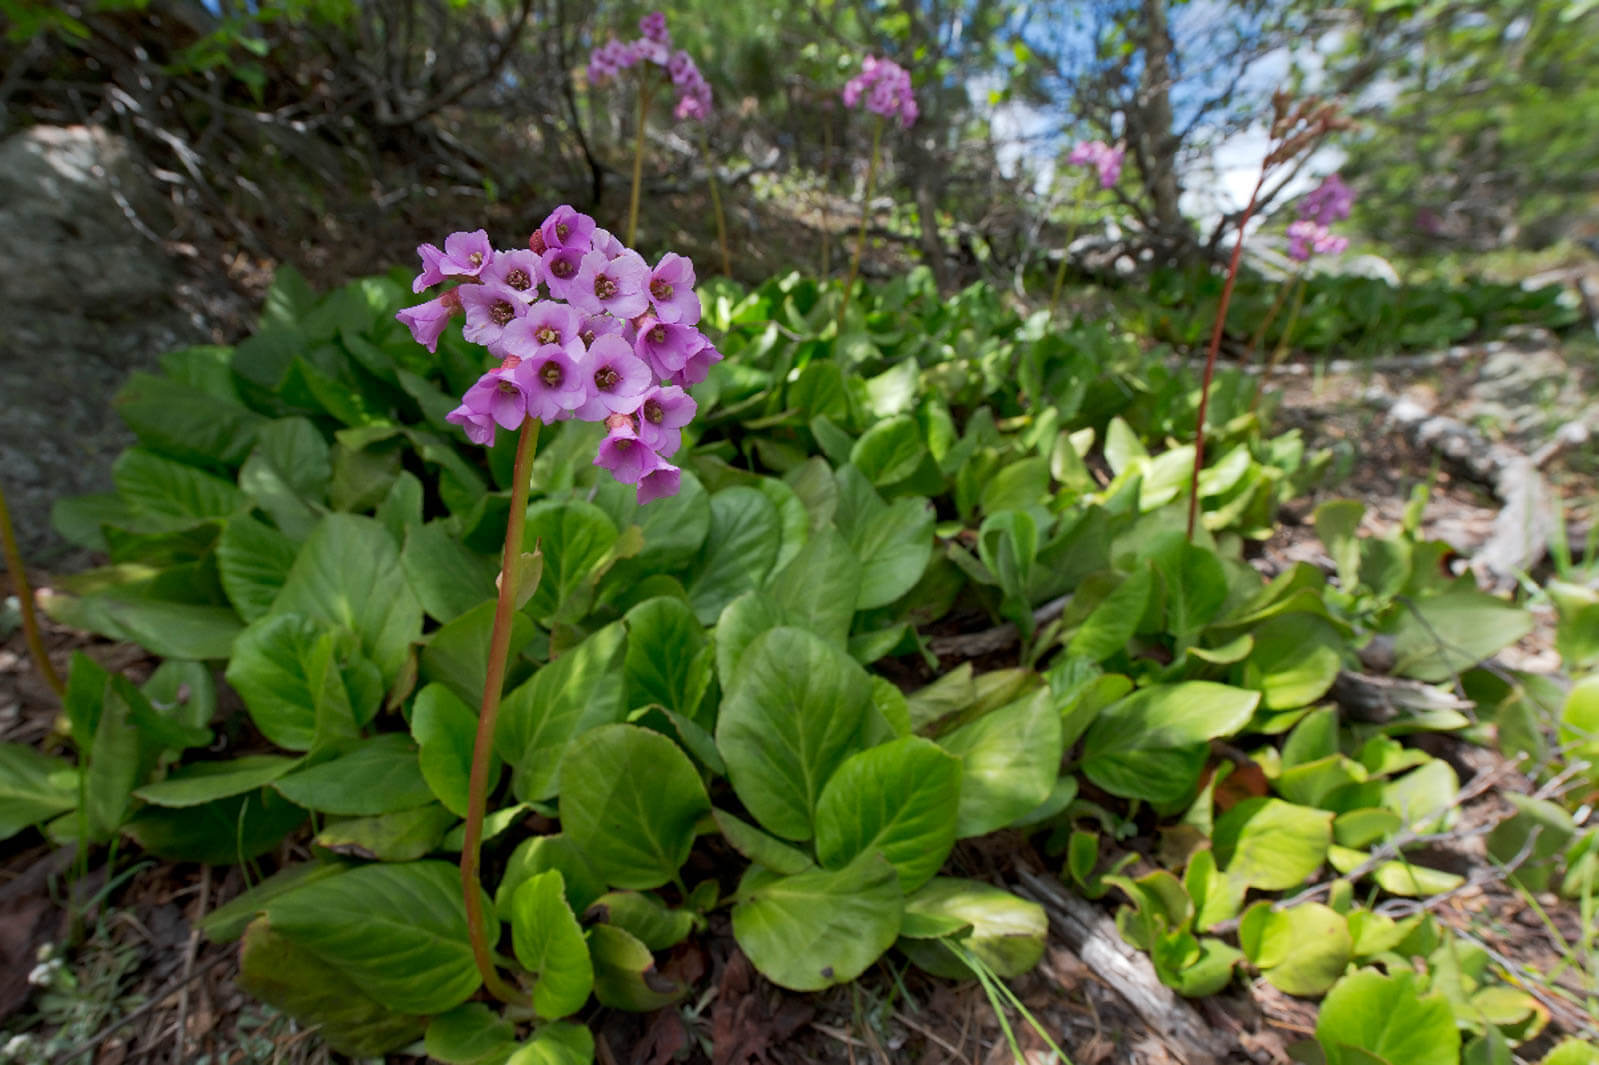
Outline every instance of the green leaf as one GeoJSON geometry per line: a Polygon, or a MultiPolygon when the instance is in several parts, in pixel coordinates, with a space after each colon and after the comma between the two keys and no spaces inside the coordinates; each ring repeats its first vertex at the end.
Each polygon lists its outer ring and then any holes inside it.
{"type": "Polygon", "coordinates": [[[715,736],[735,792],[763,827],[782,838],[804,841],[814,834],[813,814],[824,784],[842,762],[861,747],[871,705],[871,684],[864,670],[841,649],[802,629],[776,628],[757,637],[744,654],[731,690],[721,709],[715,736]]]}
{"type": "Polygon", "coordinates": [[[267,918],[259,918],[248,927],[240,953],[239,986],[246,992],[315,1029],[331,1049],[358,1059],[380,1056],[416,1040],[423,1032],[424,1017],[391,1011],[336,968],[276,931],[267,918]]]}
{"type": "Polygon", "coordinates": [[[724,609],[716,625],[714,639],[717,673],[724,691],[730,689],[745,652],[758,636],[785,623],[784,611],[769,594],[762,592],[747,592],[734,600],[724,609]]]}
{"type": "Polygon", "coordinates": [[[311,421],[301,416],[271,421],[258,431],[256,447],[239,471],[239,486],[252,503],[268,513],[281,531],[297,541],[308,535],[320,515],[326,513],[327,492],[332,476],[329,445],[311,421]]]}
{"type": "Polygon", "coordinates": [[[710,681],[710,661],[700,653],[706,643],[703,627],[687,604],[679,599],[663,596],[647,600],[631,608],[626,614],[627,642],[624,667],[627,706],[633,708],[656,704],[692,717],[710,681]]]}
{"type": "Polygon", "coordinates": [[[416,752],[408,736],[390,733],[354,743],[336,757],[300,769],[275,781],[272,786],[291,801],[313,810],[342,815],[371,816],[415,808],[432,801],[433,795],[421,773],[416,752]]]}
{"type": "Polygon", "coordinates": [[[594,986],[594,971],[583,932],[565,898],[563,877],[558,870],[550,870],[531,877],[517,888],[510,908],[514,951],[520,964],[537,978],[533,991],[533,1005],[538,1017],[554,1021],[578,1011],[587,1000],[594,986]]]}
{"type": "Polygon", "coordinates": [[[1426,682],[1444,682],[1527,635],[1535,624],[1531,615],[1522,608],[1478,590],[1472,578],[1454,584],[1444,593],[1403,603],[1396,610],[1386,630],[1393,637],[1396,660],[1392,672],[1426,682]]]}
{"type": "Polygon", "coordinates": [[[377,668],[355,649],[353,637],[326,631],[315,620],[297,613],[272,613],[253,623],[239,635],[225,677],[241,696],[257,728],[276,745],[293,750],[308,750],[321,740],[354,736],[374,716],[384,692],[377,668]]]}
{"type": "Polygon", "coordinates": [[[428,1057],[449,1065],[503,1065],[517,1048],[514,1026],[482,1003],[469,1002],[432,1018],[427,1027],[424,1046],[428,1057]]]}
{"type": "Polygon", "coordinates": [[[279,846],[285,837],[305,821],[307,811],[269,791],[261,790],[182,808],[144,807],[127,825],[125,831],[147,852],[170,861],[191,861],[214,865],[234,865],[251,860],[279,846]]]}
{"type": "Polygon", "coordinates": [[[1370,968],[1345,975],[1326,995],[1317,1018],[1316,1035],[1329,1065],[1361,1065],[1372,1060],[1387,1065],[1458,1065],[1461,1039],[1450,1005],[1441,993],[1422,994],[1418,988],[1419,978],[1407,971],[1390,977],[1370,968]]]}
{"type": "Polygon", "coordinates": [[[117,490],[136,512],[156,521],[161,528],[175,528],[208,518],[226,518],[245,507],[245,497],[234,485],[186,464],[137,448],[124,451],[113,465],[112,474],[117,490]]]}
{"type": "Polygon", "coordinates": [[[227,521],[217,545],[216,556],[220,579],[229,601],[245,621],[254,621],[267,614],[286,580],[297,553],[295,542],[280,532],[245,515],[236,515],[227,521]]]}
{"type": "Polygon", "coordinates": [[[0,840],[6,839],[27,827],[73,809],[78,801],[77,769],[64,761],[46,756],[29,746],[16,743],[2,743],[0,747],[0,840]]]}
{"type": "Polygon", "coordinates": [[[665,950],[684,940],[695,927],[696,914],[684,909],[672,910],[654,895],[631,891],[608,892],[597,900],[584,912],[585,919],[602,921],[625,929],[652,951],[665,950]]]}
{"type": "Polygon", "coordinates": [[[782,874],[791,875],[806,871],[814,865],[810,857],[800,850],[782,842],[720,808],[713,808],[712,815],[719,829],[732,847],[748,859],[782,874]]]}
{"type": "Polygon", "coordinates": [[[421,637],[422,610],[401,569],[398,550],[385,528],[373,519],[346,514],[331,514],[321,520],[303,546],[273,607],[274,613],[299,612],[332,627],[345,629],[358,635],[365,654],[379,667],[385,685],[392,683],[402,669],[411,645],[421,637]]]}
{"type": "Polygon", "coordinates": [[[159,716],[187,728],[204,730],[216,714],[217,699],[216,684],[212,672],[204,663],[177,659],[168,659],[160,664],[140,689],[159,716]]]}
{"type": "Polygon", "coordinates": [[[1292,995],[1311,996],[1322,994],[1342,975],[1353,954],[1353,941],[1344,916],[1319,903],[1305,902],[1284,910],[1273,910],[1271,903],[1262,900],[1245,911],[1239,925],[1239,943],[1246,957],[1265,973],[1266,979],[1280,990],[1292,995]]]}
{"type": "Polygon", "coordinates": [[[523,841],[512,854],[496,891],[495,906],[502,919],[509,919],[515,892],[525,881],[546,870],[559,870],[562,874],[567,900],[574,912],[582,913],[605,892],[607,886],[582,852],[563,833],[546,836],[535,836],[523,841]]]}
{"type": "MultiPolygon", "coordinates": [[[[1043,956],[1048,936],[1048,917],[1041,905],[980,881],[937,876],[906,900],[906,918],[934,918],[957,923],[964,929],[952,937],[1005,980],[1017,977],[1032,969],[1043,956]]],[[[971,969],[942,943],[901,941],[900,947],[921,969],[952,979],[974,979],[971,969]]]]}
{"type": "Polygon", "coordinates": [[[1128,646],[1146,609],[1154,584],[1153,569],[1147,564],[1141,564],[1095,607],[1071,639],[1067,647],[1068,656],[1100,662],[1128,646]]]}
{"type": "Polygon", "coordinates": [[[39,600],[51,617],[74,628],[84,629],[115,640],[135,643],[161,657],[195,660],[227,659],[235,638],[243,628],[232,608],[152,599],[118,599],[111,595],[75,596],[41,594],[39,600]]]}
{"type": "Polygon", "coordinates": [[[439,847],[447,830],[458,821],[455,815],[437,802],[378,816],[341,820],[323,829],[313,840],[316,845],[341,856],[387,862],[405,862],[422,858],[439,847]]]}
{"type": "Polygon", "coordinates": [[[771,597],[781,609],[785,623],[804,628],[831,642],[842,643],[848,636],[862,575],[862,567],[843,538],[833,528],[824,528],[814,534],[795,556],[772,580],[769,586],[771,597]]]}
{"type": "Polygon", "coordinates": [[[152,804],[169,807],[188,807],[257,790],[284,775],[298,764],[297,759],[276,755],[245,755],[222,761],[197,763],[177,769],[164,780],[136,789],[135,796],[152,804]]]}
{"type": "Polygon", "coordinates": [[[691,605],[703,625],[713,623],[727,604],[743,593],[759,587],[776,561],[781,539],[779,514],[773,502],[756,488],[738,485],[724,489],[710,498],[711,515],[709,532],[687,583],[691,605]]]}
{"type": "Polygon", "coordinates": [[[886,505],[862,474],[851,465],[838,469],[839,506],[834,519],[861,565],[861,582],[855,605],[856,610],[874,609],[894,602],[917,585],[932,556],[934,515],[923,497],[902,497],[886,505]]]}
{"type": "Polygon", "coordinates": [[[531,1038],[506,1061],[504,1065],[593,1065],[595,1058],[595,1044],[593,1035],[586,1025],[565,1021],[542,1024],[536,1029],[531,1038]]]}
{"type": "Polygon", "coordinates": [[[1155,685],[1141,689],[1101,711],[1084,738],[1083,771],[1096,785],[1116,795],[1166,804],[1182,803],[1192,795],[1207,753],[1207,741],[1236,732],[1246,724],[1260,699],[1259,693],[1205,681],[1194,681],[1173,685],[1155,685]]]}
{"type": "Polygon", "coordinates": [[[189,382],[135,371],[111,401],[117,413],[145,447],[164,456],[198,464],[220,463],[229,467],[238,465],[253,445],[255,433],[264,420],[238,403],[236,395],[226,400],[189,382]]]}
{"type": "Polygon", "coordinates": [[[986,834],[1024,817],[1048,799],[1059,775],[1063,747],[1060,715],[1052,705],[1048,689],[1039,689],[940,738],[939,745],[962,761],[956,835],[961,838],[986,834]]]}
{"type": "Polygon", "coordinates": [[[439,622],[446,623],[485,601],[495,598],[498,567],[494,560],[467,547],[446,523],[436,521],[407,529],[400,558],[406,577],[426,613],[439,622]]]}
{"type": "Polygon", "coordinates": [[[580,608],[586,609],[586,600],[578,595],[609,557],[618,540],[618,529],[602,509],[590,503],[573,500],[561,502],[545,501],[529,507],[523,538],[524,553],[540,548],[545,559],[542,579],[527,609],[534,617],[544,618],[572,613],[574,621],[580,608]]]}
{"type": "Polygon", "coordinates": [[[574,740],[561,770],[560,816],[564,834],[578,846],[607,884],[645,890],[673,880],[691,850],[697,822],[711,808],[697,771],[682,750],[662,735],[634,726],[616,723],[591,730],[574,740]]]}
{"type": "Polygon", "coordinates": [[[309,862],[286,866],[201,919],[197,928],[213,942],[221,944],[236,941],[244,935],[249,924],[264,911],[270,901],[317,880],[341,874],[343,867],[340,863],[309,862]]]}
{"type": "Polygon", "coordinates": [[[266,911],[274,929],[345,974],[363,993],[405,1013],[436,1014],[457,1006],[475,993],[481,982],[471,952],[458,870],[447,862],[427,861],[399,864],[379,864],[356,867],[340,875],[312,882],[269,903],[266,911]]]}
{"type": "Polygon", "coordinates": [[[573,739],[596,726],[621,722],[627,715],[623,673],[619,667],[625,640],[623,625],[615,623],[592,634],[578,646],[541,668],[532,678],[505,696],[494,743],[505,761],[514,767],[513,790],[521,801],[536,802],[555,797],[560,769],[573,739]]]}
{"type": "Polygon", "coordinates": [[[850,456],[850,463],[862,472],[873,485],[882,486],[903,480],[914,473],[927,453],[916,420],[908,415],[901,415],[877,423],[867,430],[854,444],[850,456]]]}
{"type": "Polygon", "coordinates": [[[611,924],[597,924],[589,930],[589,947],[594,969],[594,995],[603,1005],[635,1012],[650,1012],[675,1002],[688,992],[689,986],[656,971],[653,956],[646,946],[624,929],[611,924]]]}
{"type": "MultiPolygon", "coordinates": [[[[411,711],[411,732],[419,748],[419,763],[422,774],[433,794],[450,810],[459,816],[467,816],[470,773],[478,723],[478,714],[441,684],[430,684],[418,694],[411,711]]],[[[500,778],[501,764],[497,755],[491,753],[491,763],[487,778],[486,791],[492,795],[500,778]]]]}
{"type": "Polygon", "coordinates": [[[1323,697],[1335,681],[1342,665],[1341,656],[1344,641],[1336,629],[1323,618],[1307,613],[1288,613],[1268,619],[1253,630],[1254,649],[1245,663],[1243,674],[1246,685],[1262,692],[1264,708],[1271,710],[1291,709],[1308,705],[1323,697]]]}
{"type": "Polygon", "coordinates": [[[732,913],[733,932],[740,946],[761,973],[776,984],[797,991],[815,991],[854,980],[894,943],[900,928],[904,904],[897,873],[883,858],[873,853],[838,871],[819,870],[773,879],[754,866],[741,885],[732,913]]]}
{"type": "Polygon", "coordinates": [[[826,868],[840,870],[862,854],[879,853],[895,867],[903,892],[911,892],[933,877],[954,845],[961,788],[961,763],[929,740],[909,736],[859,753],[845,760],[824,786],[816,811],[816,848],[818,860],[826,868]]]}
{"type": "MultiPolygon", "coordinates": [[[[420,657],[420,675],[424,681],[442,683],[461,700],[480,701],[485,687],[497,605],[496,600],[488,599],[443,625],[428,638],[420,657]]],[[[534,623],[519,611],[512,614],[508,650],[508,661],[513,661],[532,640],[536,631],[534,623]]]]}
{"type": "Polygon", "coordinates": [[[1251,798],[1240,802],[1216,818],[1213,833],[1213,849],[1216,862],[1236,885],[1275,891],[1291,890],[1306,882],[1324,864],[1332,836],[1333,813],[1268,798],[1251,798]]]}

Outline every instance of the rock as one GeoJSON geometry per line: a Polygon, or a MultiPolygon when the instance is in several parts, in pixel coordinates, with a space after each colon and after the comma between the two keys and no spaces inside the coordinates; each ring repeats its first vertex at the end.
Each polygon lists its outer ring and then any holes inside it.
{"type": "Polygon", "coordinates": [[[110,463],[132,440],[111,409],[109,401],[132,370],[153,367],[162,351],[212,339],[209,331],[173,302],[180,274],[150,227],[168,228],[158,194],[121,139],[96,128],[33,127],[0,142],[0,251],[8,265],[0,275],[0,334],[5,337],[4,357],[0,359],[0,475],[25,559],[52,567],[85,561],[50,529],[50,507],[57,496],[110,489],[110,463]]]}

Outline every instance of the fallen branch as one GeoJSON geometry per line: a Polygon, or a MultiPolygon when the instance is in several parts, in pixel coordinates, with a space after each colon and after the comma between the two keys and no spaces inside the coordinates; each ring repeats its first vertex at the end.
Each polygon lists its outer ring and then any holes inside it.
{"type": "Polygon", "coordinates": [[[1177,1060],[1192,1065],[1211,1065],[1229,1059],[1232,1048],[1225,1044],[1190,1004],[1160,982],[1148,957],[1122,940],[1111,917],[1050,879],[1022,869],[1019,874],[1023,886],[1018,892],[1042,904],[1050,919],[1052,929],[1080,959],[1122,997],[1177,1060]]]}

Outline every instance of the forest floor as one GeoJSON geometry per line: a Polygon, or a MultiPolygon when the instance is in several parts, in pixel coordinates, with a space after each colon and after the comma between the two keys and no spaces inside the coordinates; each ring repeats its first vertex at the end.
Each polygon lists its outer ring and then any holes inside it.
{"type": "MultiPolygon", "coordinates": [[[[74,876],[70,851],[56,850],[32,830],[0,846],[0,1030],[52,1037],[56,1060],[121,1065],[323,1062],[331,1057],[316,1038],[236,988],[236,950],[207,943],[195,929],[199,918],[245,889],[241,870],[167,864],[121,855],[74,876]],[[55,975],[34,967],[41,947],[77,942],[55,975]]],[[[936,981],[886,960],[855,985],[818,996],[793,996],[763,981],[742,958],[724,921],[667,963],[705,991],[675,1009],[643,1017],[612,1012],[589,1018],[599,1038],[601,1065],[660,1065],[682,1059],[736,1065],[754,1062],[1004,1062],[1011,1056],[1000,1022],[978,985],[936,981]]],[[[1366,504],[1368,530],[1376,534],[1397,525],[1418,484],[1429,487],[1422,528],[1468,557],[1488,538],[1500,506],[1487,485],[1420,446],[1369,402],[1373,388],[1449,401],[1450,385],[1432,370],[1406,375],[1285,376],[1278,423],[1299,427],[1312,446],[1351,445],[1348,474],[1294,505],[1254,561],[1265,570],[1299,561],[1328,565],[1308,524],[1312,508],[1323,498],[1357,498],[1366,504]]],[[[1190,1004],[1169,995],[1153,1008],[1082,957],[1087,951],[1060,934],[1037,969],[1013,983],[1018,997],[1079,1065],[1199,1061],[1172,1040],[1171,1031],[1193,1022],[1219,1039],[1221,1062],[1288,1062],[1289,1047],[1313,1033],[1315,1007],[1257,980],[1190,1004]]],[[[1555,933],[1574,939],[1576,912],[1551,897],[1541,898],[1552,926],[1537,917],[1485,857],[1482,832],[1509,810],[1501,791],[1533,792],[1532,778],[1488,749],[1448,736],[1434,739],[1430,752],[1451,761],[1462,781],[1491,781],[1462,812],[1460,839],[1436,857],[1468,878],[1467,887],[1434,901],[1438,916],[1524,971],[1532,988],[1556,969],[1563,951],[1555,933]]],[[[32,671],[14,618],[0,615],[0,740],[51,746],[57,705],[32,671]]],[[[1060,859],[1018,834],[1002,834],[958,846],[950,870],[1038,895],[1041,885],[1059,885],[1060,859]]],[[[155,665],[144,651],[47,624],[46,641],[59,671],[78,650],[138,681],[155,665]]],[[[1583,503],[1598,499],[1592,443],[1552,461],[1546,473],[1580,523],[1583,503]]],[[[1532,635],[1505,653],[1505,665],[1540,672],[1556,670],[1551,621],[1546,615],[1532,635]]],[[[1594,1021],[1550,994],[1551,1025],[1543,1039],[1579,1032],[1594,1021]]],[[[1044,1041],[1015,1016],[1010,1021],[1030,1061],[1050,1060],[1044,1041]]],[[[1572,362],[1576,395],[1591,395],[1587,349],[1572,362]]],[[[276,857],[283,862],[309,857],[304,839],[295,839],[276,857]]],[[[1152,856],[1158,843],[1153,837],[1125,841],[1133,851],[1152,856]]],[[[1107,915],[1117,906],[1114,894],[1093,905],[1107,915]]],[[[36,586],[48,586],[52,574],[36,572],[36,586]]],[[[1486,349],[1455,377],[1491,356],[1486,349]]]]}

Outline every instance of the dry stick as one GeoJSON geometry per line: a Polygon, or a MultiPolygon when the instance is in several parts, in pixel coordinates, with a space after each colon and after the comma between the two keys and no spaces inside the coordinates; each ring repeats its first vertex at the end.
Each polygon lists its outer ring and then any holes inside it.
{"type": "Polygon", "coordinates": [[[1199,477],[1203,466],[1205,435],[1205,422],[1215,365],[1229,305],[1239,268],[1246,227],[1255,209],[1258,197],[1266,177],[1266,168],[1264,164],[1238,225],[1238,232],[1207,352],[1196,424],[1195,457],[1191,479],[1187,526],[1187,538],[1192,542],[1197,520],[1199,496],[1199,477]]]}
{"type": "MultiPolygon", "coordinates": [[[[182,1065],[186,1059],[189,994],[188,981],[193,971],[200,933],[198,919],[191,928],[185,952],[182,972],[184,983],[179,994],[175,1043],[173,1057],[173,1065],[182,1065]]],[[[198,907],[199,918],[203,919],[208,908],[210,895],[211,865],[201,864],[202,877],[198,907]]]]}
{"type": "Polygon", "coordinates": [[[704,122],[701,121],[701,144],[707,170],[707,180],[713,207],[718,243],[721,256],[723,275],[731,279],[732,275],[725,220],[714,161],[710,149],[708,131],[704,122]]]}
{"type": "Polygon", "coordinates": [[[880,144],[883,120],[879,119],[874,126],[871,152],[861,212],[861,219],[856,245],[840,303],[835,332],[841,334],[854,282],[857,276],[866,241],[866,235],[879,160],[880,144]]]}
{"type": "Polygon", "coordinates": [[[631,247],[634,243],[638,214],[643,157],[645,145],[645,131],[649,98],[648,86],[641,77],[638,93],[637,126],[632,178],[626,244],[631,247]]]}
{"type": "Polygon", "coordinates": [[[486,934],[479,874],[479,862],[487,795],[488,774],[509,649],[513,615],[519,591],[523,533],[531,473],[540,423],[529,417],[523,423],[518,440],[499,591],[493,625],[487,671],[469,779],[469,800],[460,867],[469,934],[475,963],[489,991],[507,1004],[525,1004],[527,997],[504,982],[494,966],[486,934]]]}
{"type": "Polygon", "coordinates": [[[19,603],[26,645],[38,671],[58,698],[64,697],[65,685],[48,658],[41,635],[32,594],[23,566],[6,503],[4,492],[0,489],[0,547],[7,569],[11,572],[19,603]]]}

